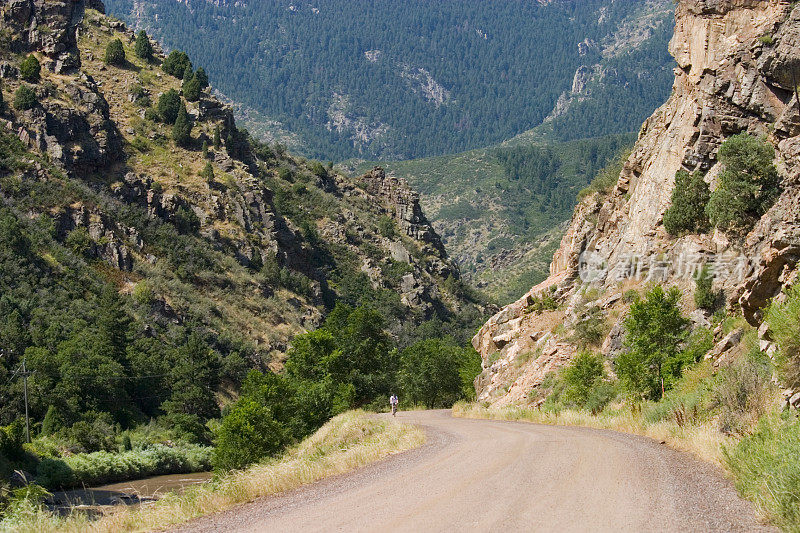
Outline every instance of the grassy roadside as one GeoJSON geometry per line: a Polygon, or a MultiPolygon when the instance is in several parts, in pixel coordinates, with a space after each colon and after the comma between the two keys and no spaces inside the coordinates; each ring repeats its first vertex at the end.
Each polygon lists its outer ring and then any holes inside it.
{"type": "Polygon", "coordinates": [[[239,471],[224,475],[210,483],[194,487],[179,495],[169,495],[151,505],[134,508],[120,508],[96,521],[88,521],[84,514],[77,513],[65,518],[59,518],[40,508],[27,506],[16,509],[0,526],[1,531],[23,531],[112,532],[155,530],[182,523],[197,517],[225,510],[242,503],[293,489],[324,478],[346,472],[396,453],[419,446],[426,440],[423,431],[416,427],[383,418],[376,418],[362,411],[350,411],[334,418],[313,434],[280,458],[239,471]]]}

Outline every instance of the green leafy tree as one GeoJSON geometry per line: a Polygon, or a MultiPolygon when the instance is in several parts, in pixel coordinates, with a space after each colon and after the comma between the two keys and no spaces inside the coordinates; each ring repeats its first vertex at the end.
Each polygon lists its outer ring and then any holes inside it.
{"type": "Polygon", "coordinates": [[[709,222],[706,210],[710,197],[709,185],[704,181],[702,174],[696,171],[690,174],[686,171],[682,170],[676,174],[675,183],[671,199],[671,205],[665,213],[663,221],[666,231],[672,235],[680,235],[684,233],[699,233],[707,230],[709,222]]]}
{"type": "Polygon", "coordinates": [[[583,408],[588,402],[594,388],[600,384],[606,377],[602,356],[589,352],[581,352],[561,371],[561,377],[566,385],[562,396],[565,402],[583,408]]]}
{"type": "Polygon", "coordinates": [[[215,445],[213,463],[215,469],[223,471],[243,468],[281,451],[289,443],[289,436],[284,426],[274,419],[272,412],[269,408],[250,398],[243,398],[235,404],[223,419],[219,428],[215,433],[215,445]]]}
{"type": "MultiPolygon", "coordinates": [[[[664,365],[679,357],[681,344],[685,341],[689,333],[689,322],[682,314],[678,304],[682,293],[675,287],[666,292],[661,286],[657,286],[647,293],[645,298],[631,305],[629,317],[625,320],[625,350],[616,359],[616,372],[625,387],[630,393],[642,398],[656,400],[661,397],[661,382],[670,374],[664,370],[664,365]]],[[[675,365],[670,365],[671,371],[676,371],[675,365]]]]}
{"type": "Polygon", "coordinates": [[[176,144],[183,146],[188,145],[191,139],[192,122],[188,115],[185,105],[181,102],[177,116],[172,129],[172,137],[176,144]]]}
{"type": "Polygon", "coordinates": [[[183,84],[183,92],[184,96],[187,100],[193,102],[198,100],[200,96],[202,88],[199,80],[195,74],[191,79],[183,84]]]}
{"type": "Polygon", "coordinates": [[[126,62],[126,57],[124,47],[122,41],[119,39],[115,39],[110,41],[106,48],[104,60],[106,64],[116,66],[124,66],[126,62]]]}
{"type": "Polygon", "coordinates": [[[24,80],[33,83],[40,81],[41,67],[40,63],[38,60],[33,54],[29,54],[20,64],[20,77],[24,80]]]}
{"type": "Polygon", "coordinates": [[[425,405],[429,409],[437,407],[449,407],[462,397],[462,379],[459,371],[465,359],[464,350],[453,343],[442,339],[428,339],[416,343],[402,351],[400,358],[400,370],[398,376],[400,389],[412,403],[425,405]]]}
{"type": "Polygon", "coordinates": [[[729,138],[720,147],[718,157],[723,166],[716,189],[712,194],[706,210],[711,223],[721,229],[735,233],[743,233],[750,229],[773,204],[780,193],[780,178],[774,163],[774,149],[766,140],[744,133],[729,138]]]}
{"type": "Polygon", "coordinates": [[[191,69],[192,65],[187,54],[185,52],[174,50],[167,57],[162,64],[162,70],[167,73],[177,78],[182,79],[187,68],[191,69]]]}
{"type": "Polygon", "coordinates": [[[153,48],[149,38],[144,30],[138,32],[135,43],[135,49],[134,49],[136,56],[143,60],[150,61],[153,57],[153,48]]]}
{"type": "Polygon", "coordinates": [[[167,124],[174,124],[181,108],[182,104],[180,96],[176,90],[171,89],[159,96],[157,107],[158,114],[163,122],[167,124]]]}
{"type": "Polygon", "coordinates": [[[16,91],[14,97],[14,108],[21,111],[31,109],[38,105],[38,99],[34,90],[30,87],[26,85],[21,85],[16,91]]]}

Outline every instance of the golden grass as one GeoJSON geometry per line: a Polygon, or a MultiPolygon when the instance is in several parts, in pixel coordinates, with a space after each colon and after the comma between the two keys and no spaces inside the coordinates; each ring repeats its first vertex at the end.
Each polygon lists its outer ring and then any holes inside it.
{"type": "Polygon", "coordinates": [[[453,417],[517,421],[551,425],[578,426],[612,430],[649,437],[664,442],[676,449],[691,453],[706,461],[723,467],[722,445],[729,446],[735,442],[734,438],[723,434],[711,423],[681,427],[673,421],[662,421],[650,424],[646,422],[640,413],[635,413],[629,409],[608,409],[597,417],[585,411],[565,410],[558,412],[519,407],[484,407],[477,404],[457,403],[453,408],[453,417]]]}
{"type": "Polygon", "coordinates": [[[396,453],[420,446],[425,440],[424,432],[415,426],[399,423],[391,419],[373,417],[362,411],[351,411],[336,417],[279,459],[225,475],[209,483],[190,488],[182,494],[170,494],[153,504],[134,508],[121,508],[93,522],[78,514],[65,518],[58,518],[44,511],[32,509],[0,525],[12,531],[51,532],[57,531],[76,532],[107,532],[160,530],[205,515],[226,510],[258,498],[288,491],[333,475],[341,474],[396,453]]]}

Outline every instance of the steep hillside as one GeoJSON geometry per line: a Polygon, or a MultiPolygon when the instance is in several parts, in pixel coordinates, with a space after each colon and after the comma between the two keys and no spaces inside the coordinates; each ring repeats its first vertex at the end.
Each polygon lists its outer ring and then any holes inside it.
{"type": "Polygon", "coordinates": [[[182,428],[218,415],[218,404],[235,391],[248,369],[279,367],[293,336],[316,327],[338,301],[356,306],[368,300],[385,318],[400,347],[405,346],[419,325],[446,329],[457,338],[473,330],[481,313],[420,207],[419,197],[407,184],[376,169],[355,180],[335,173],[318,162],[295,158],[256,142],[236,126],[232,112],[199,83],[201,71],[190,70],[186,83],[171,75],[157,44],[138,41],[125,24],[104,15],[101,1],[18,0],[0,5],[3,39],[0,46],[3,106],[0,139],[0,348],[0,424],[7,424],[22,414],[21,380],[9,379],[25,357],[30,371],[30,414],[38,422],[56,406],[58,426],[132,424],[168,412],[182,428]],[[136,54],[145,43],[156,50],[151,59],[136,54]]]}
{"type": "MultiPolygon", "coordinates": [[[[629,291],[659,284],[678,287],[683,293],[682,308],[697,327],[712,327],[717,345],[708,355],[716,365],[729,363],[742,349],[739,340],[760,325],[761,350],[772,356],[776,351],[768,326],[762,326],[762,309],[773,298],[782,301],[781,289],[793,283],[798,255],[798,184],[800,119],[796,86],[800,12],[792,2],[683,0],[678,3],[675,34],[669,47],[678,64],[672,97],[644,123],[639,138],[614,187],[586,197],[577,208],[550,266],[550,277],[492,318],[472,341],[484,358],[484,371],[477,382],[480,399],[499,404],[541,402],[548,389],[542,385],[548,373],[564,365],[577,352],[581,330],[592,323],[601,334],[596,347],[613,360],[623,350],[627,312],[636,295],[629,291]],[[677,171],[697,172],[711,188],[711,201],[704,200],[697,217],[710,216],[710,230],[697,218],[698,228],[668,234],[663,223],[667,209],[688,207],[675,199],[688,192],[674,190],[677,171]],[[712,316],[693,297],[701,285],[692,278],[705,266],[713,275],[713,290],[719,290],[726,301],[728,320],[720,322],[725,312],[712,316]],[[754,160],[770,175],[773,149],[779,184],[764,182],[746,185],[757,176],[754,160]],[[749,204],[744,202],[743,186],[749,190],[749,204]]],[[[787,398],[800,401],[789,389],[787,398]]]]}
{"type": "MultiPolygon", "coordinates": [[[[422,202],[436,229],[441,234],[446,247],[467,280],[503,304],[512,302],[524,291],[547,277],[549,261],[562,236],[580,193],[602,168],[614,161],[633,144],[634,134],[620,134],[598,138],[564,142],[549,142],[545,140],[516,139],[493,147],[463,153],[409,161],[379,163],[391,174],[406,179],[423,193],[422,202]]],[[[346,162],[340,167],[358,175],[375,164],[366,162],[346,162]]]]}
{"type": "Polygon", "coordinates": [[[633,131],[668,95],[672,62],[666,51],[673,6],[668,0],[637,2],[607,0],[540,2],[529,0],[495,3],[449,0],[442,2],[369,3],[337,0],[324,3],[270,2],[225,2],[154,0],[109,0],[109,11],[137,27],[146,28],[171,48],[182,48],[206,66],[217,89],[240,103],[246,126],[269,140],[284,139],[308,155],[329,159],[361,158],[404,159],[458,152],[498,143],[547,122],[557,140],[567,140],[633,131]]]}

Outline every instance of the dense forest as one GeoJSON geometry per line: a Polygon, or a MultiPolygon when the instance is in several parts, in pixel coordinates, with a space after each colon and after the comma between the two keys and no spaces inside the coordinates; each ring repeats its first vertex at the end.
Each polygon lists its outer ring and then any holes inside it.
{"type": "Polygon", "coordinates": [[[326,159],[364,158],[405,159],[455,152],[494,144],[541,124],[552,112],[560,96],[571,91],[577,68],[599,66],[601,74],[554,124],[555,137],[564,140],[631,131],[669,94],[672,61],[666,47],[671,25],[669,3],[646,4],[601,0],[552,2],[545,5],[535,1],[471,2],[460,0],[363,3],[337,0],[318,5],[281,1],[255,2],[157,1],[108,0],[109,12],[150,31],[168,47],[184,49],[206,67],[215,89],[299,134],[305,154],[326,159]]]}

